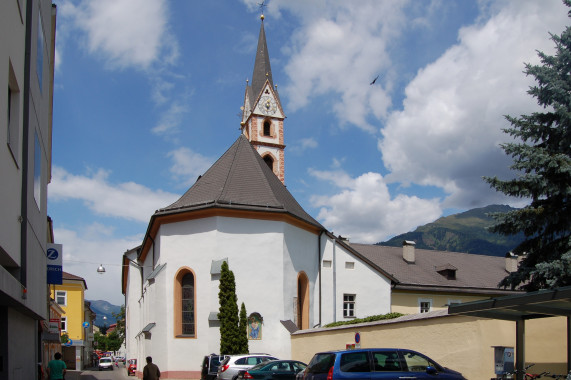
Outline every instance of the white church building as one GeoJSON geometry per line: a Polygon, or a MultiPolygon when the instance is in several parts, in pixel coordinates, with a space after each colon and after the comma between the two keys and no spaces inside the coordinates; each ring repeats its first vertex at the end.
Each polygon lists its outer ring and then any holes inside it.
{"type": "Polygon", "coordinates": [[[291,357],[290,333],[299,329],[306,329],[332,322],[390,312],[392,277],[345,242],[328,231],[301,207],[284,185],[284,113],[277,90],[273,83],[263,21],[262,19],[252,81],[246,85],[241,131],[237,139],[179,200],[157,211],[152,215],[142,244],[123,255],[122,290],[125,296],[126,318],[126,357],[138,359],[138,370],[142,371],[146,356],[151,356],[161,369],[163,379],[199,378],[203,355],[219,352],[220,345],[218,293],[221,263],[226,260],[235,277],[238,305],[245,304],[249,320],[249,352],[268,353],[285,360],[291,357]]]}

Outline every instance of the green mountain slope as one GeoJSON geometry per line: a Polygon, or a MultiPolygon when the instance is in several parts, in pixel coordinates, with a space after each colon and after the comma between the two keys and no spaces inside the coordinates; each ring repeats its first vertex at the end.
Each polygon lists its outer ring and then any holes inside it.
{"type": "Polygon", "coordinates": [[[403,240],[411,240],[416,242],[416,247],[420,249],[427,249],[460,252],[498,256],[503,256],[518,245],[524,238],[522,234],[511,236],[505,236],[488,232],[486,228],[494,224],[494,220],[486,214],[496,212],[506,212],[514,208],[504,205],[491,205],[481,208],[477,208],[462,213],[440,218],[434,222],[419,227],[414,231],[396,236],[385,242],[377,243],[378,245],[395,246],[402,246],[403,240]]]}
{"type": "Polygon", "coordinates": [[[113,313],[117,314],[121,311],[121,306],[113,305],[106,301],[102,300],[91,300],[91,308],[96,314],[96,318],[94,322],[94,325],[101,327],[105,325],[109,326],[112,324],[116,323],[116,319],[113,315],[113,313]]]}

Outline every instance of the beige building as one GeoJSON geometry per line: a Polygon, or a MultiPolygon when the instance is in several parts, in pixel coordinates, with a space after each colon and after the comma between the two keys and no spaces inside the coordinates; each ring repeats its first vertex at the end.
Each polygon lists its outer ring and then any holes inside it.
{"type": "MultiPolygon", "coordinates": [[[[516,322],[499,320],[448,315],[446,309],[419,314],[409,315],[392,320],[367,323],[339,327],[298,331],[292,334],[292,359],[309,362],[315,353],[320,351],[345,349],[347,344],[355,344],[355,332],[360,334],[362,348],[383,347],[405,348],[415,350],[427,355],[440,364],[460,372],[469,380],[491,379],[495,377],[494,346],[516,347],[516,322]]],[[[552,373],[567,373],[566,354],[567,350],[566,317],[555,317],[527,321],[526,330],[526,363],[535,363],[532,368],[533,374],[548,370],[552,373]]]]}
{"type": "Polygon", "coordinates": [[[392,276],[391,305],[391,312],[397,312],[405,314],[415,314],[447,309],[449,305],[469,302],[501,296],[517,294],[518,292],[497,288],[498,284],[508,273],[517,269],[517,257],[500,257],[434,250],[416,249],[414,242],[404,241],[402,248],[374,245],[356,244],[350,243],[351,247],[375,265],[392,276]]]}
{"type": "Polygon", "coordinates": [[[38,375],[38,364],[41,360],[42,340],[40,331],[41,321],[49,318],[49,300],[47,290],[46,248],[48,243],[47,188],[51,175],[51,160],[52,110],[56,11],[50,0],[0,0],[0,271],[0,379],[35,379],[38,375]]]}
{"type": "Polygon", "coordinates": [[[571,354],[568,345],[571,340],[570,299],[571,286],[551,293],[545,291],[529,294],[498,289],[496,284],[510,272],[517,269],[518,257],[510,256],[505,258],[443,251],[415,250],[413,242],[404,242],[403,248],[356,244],[350,244],[362,257],[392,276],[391,311],[407,315],[392,320],[309,330],[299,330],[292,333],[292,359],[309,362],[316,352],[343,349],[355,344],[355,333],[360,333],[360,348],[389,347],[412,349],[424,353],[442,365],[461,372],[468,379],[489,379],[495,377],[495,347],[513,348],[515,356],[525,365],[534,364],[531,373],[550,372],[560,374],[567,373],[571,354]]]}

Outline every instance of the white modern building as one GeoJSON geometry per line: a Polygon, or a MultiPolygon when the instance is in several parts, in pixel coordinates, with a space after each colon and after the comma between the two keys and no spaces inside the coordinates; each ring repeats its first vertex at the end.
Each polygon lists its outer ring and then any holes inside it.
{"type": "Polygon", "coordinates": [[[126,343],[127,359],[137,358],[141,372],[145,357],[150,355],[162,370],[162,378],[200,378],[202,356],[220,351],[218,286],[222,261],[227,261],[235,277],[238,306],[244,302],[249,318],[249,352],[265,352],[284,359],[291,356],[290,334],[294,331],[332,322],[390,312],[391,276],[355,250],[341,238],[336,237],[302,209],[284,185],[284,114],[276,87],[273,83],[264,27],[262,20],[251,85],[247,83],[241,126],[241,133],[232,146],[196,182],[179,200],[152,214],[142,245],[125,253],[123,260],[122,290],[125,295],[126,315],[126,343]]]}
{"type": "Polygon", "coordinates": [[[48,319],[50,306],[46,280],[46,253],[49,236],[49,226],[47,214],[47,185],[50,181],[51,165],[52,110],[56,9],[50,0],[7,0],[0,2],[0,340],[0,379],[37,379],[42,349],[42,320],[48,319]]]}

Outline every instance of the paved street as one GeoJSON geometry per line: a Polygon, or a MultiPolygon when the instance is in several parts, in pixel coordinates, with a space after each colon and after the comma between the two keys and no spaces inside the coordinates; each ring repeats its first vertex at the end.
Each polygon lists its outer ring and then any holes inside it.
{"type": "Polygon", "coordinates": [[[66,375],[66,380],[113,380],[136,379],[132,376],[128,377],[127,372],[125,366],[120,364],[118,369],[116,366],[113,371],[98,371],[97,367],[86,369],[82,371],[68,371],[66,375]]]}

